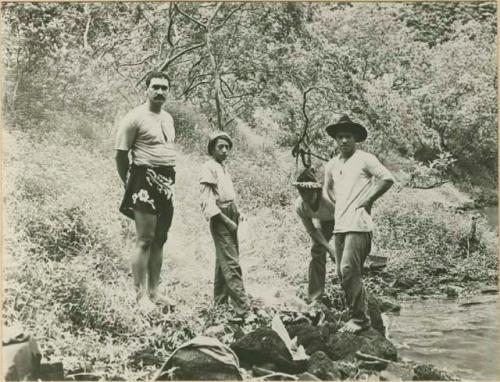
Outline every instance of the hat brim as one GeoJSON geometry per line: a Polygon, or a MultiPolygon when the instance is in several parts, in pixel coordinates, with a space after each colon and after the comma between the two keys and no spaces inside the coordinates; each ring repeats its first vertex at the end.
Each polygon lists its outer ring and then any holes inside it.
{"type": "Polygon", "coordinates": [[[339,131],[352,131],[355,136],[357,142],[361,142],[366,140],[368,133],[365,127],[357,123],[351,122],[346,123],[338,123],[329,125],[326,127],[326,131],[331,137],[335,138],[339,131]]]}
{"type": "Polygon", "coordinates": [[[323,188],[321,184],[317,182],[293,182],[292,185],[299,189],[321,189],[323,188]]]}

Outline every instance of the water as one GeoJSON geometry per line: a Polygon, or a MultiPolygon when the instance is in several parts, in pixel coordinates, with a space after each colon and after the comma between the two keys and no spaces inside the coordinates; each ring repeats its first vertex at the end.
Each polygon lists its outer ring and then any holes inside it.
{"type": "Polygon", "coordinates": [[[481,303],[467,306],[460,306],[460,304],[468,301],[428,300],[412,302],[404,302],[399,316],[395,315],[390,316],[389,336],[398,348],[400,356],[411,360],[431,363],[441,368],[452,372],[463,379],[482,380],[500,380],[500,370],[497,364],[500,359],[499,342],[500,338],[498,325],[500,312],[496,296],[488,296],[479,296],[473,300],[481,303]]]}
{"type": "Polygon", "coordinates": [[[489,224],[492,228],[493,230],[497,230],[498,226],[498,206],[488,206],[481,209],[480,210],[486,217],[489,224]]]}

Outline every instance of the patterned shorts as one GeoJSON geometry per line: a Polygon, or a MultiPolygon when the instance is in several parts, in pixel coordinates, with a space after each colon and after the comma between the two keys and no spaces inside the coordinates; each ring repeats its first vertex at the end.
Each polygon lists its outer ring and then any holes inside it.
{"type": "Polygon", "coordinates": [[[174,183],[175,185],[175,169],[171,166],[152,167],[131,165],[128,176],[125,193],[120,207],[120,211],[129,218],[134,219],[134,211],[138,211],[158,215],[166,213],[169,214],[173,213],[174,183]]]}

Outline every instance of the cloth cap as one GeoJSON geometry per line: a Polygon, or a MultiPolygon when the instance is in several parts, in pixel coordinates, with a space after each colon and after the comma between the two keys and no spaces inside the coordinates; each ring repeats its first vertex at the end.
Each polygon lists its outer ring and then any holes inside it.
{"type": "Polygon", "coordinates": [[[230,150],[231,148],[232,150],[233,144],[231,137],[226,133],[222,131],[217,131],[212,133],[211,133],[209,137],[208,148],[208,153],[210,156],[212,151],[215,143],[218,138],[220,138],[224,139],[228,142],[230,150]]]}

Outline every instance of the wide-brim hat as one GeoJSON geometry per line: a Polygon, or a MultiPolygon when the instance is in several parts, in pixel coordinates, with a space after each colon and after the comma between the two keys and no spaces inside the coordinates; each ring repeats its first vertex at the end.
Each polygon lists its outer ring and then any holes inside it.
{"type": "Polygon", "coordinates": [[[307,189],[311,190],[316,189],[322,189],[322,185],[320,183],[316,182],[294,182],[291,184],[299,189],[307,189]]]}
{"type": "Polygon", "coordinates": [[[233,142],[230,136],[226,133],[222,131],[217,131],[210,134],[209,139],[208,145],[207,150],[208,148],[208,154],[210,155],[216,140],[220,138],[225,140],[229,143],[229,147],[231,150],[233,146],[233,142]]]}
{"type": "Polygon", "coordinates": [[[312,168],[305,168],[298,177],[296,181],[291,184],[299,189],[306,189],[310,190],[317,189],[322,189],[322,187],[321,183],[317,182],[315,172],[316,171],[312,168]]]}
{"type": "Polygon", "coordinates": [[[356,142],[360,142],[364,141],[367,137],[368,133],[366,128],[360,124],[352,121],[350,119],[346,114],[340,118],[338,122],[331,124],[326,127],[326,131],[331,137],[335,138],[339,131],[351,131],[354,135],[356,139],[356,142]]]}

